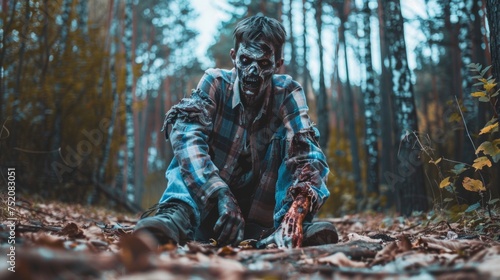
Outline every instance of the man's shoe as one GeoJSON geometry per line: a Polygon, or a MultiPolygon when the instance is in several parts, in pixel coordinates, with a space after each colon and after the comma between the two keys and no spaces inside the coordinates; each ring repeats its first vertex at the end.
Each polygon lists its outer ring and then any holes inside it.
{"type": "Polygon", "coordinates": [[[304,239],[303,240],[302,246],[314,246],[327,244],[338,243],[338,235],[337,231],[335,227],[332,223],[328,222],[314,222],[312,223],[304,223],[303,226],[304,239]]]}
{"type": "Polygon", "coordinates": [[[192,223],[194,219],[193,216],[192,211],[187,204],[175,201],[177,202],[169,202],[164,204],[160,204],[157,206],[158,210],[154,217],[141,217],[135,227],[134,232],[147,231],[153,235],[160,244],[172,243],[184,245],[188,241],[193,240],[193,228],[192,223]]]}

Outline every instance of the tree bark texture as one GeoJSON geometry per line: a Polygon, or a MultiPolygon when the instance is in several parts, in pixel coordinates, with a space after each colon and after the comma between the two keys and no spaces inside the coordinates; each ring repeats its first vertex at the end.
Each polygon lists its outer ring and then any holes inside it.
{"type": "MultiPolygon", "coordinates": [[[[385,179],[384,183],[388,186],[390,182],[385,178],[395,169],[396,164],[394,161],[396,151],[393,150],[395,140],[393,134],[394,120],[392,110],[388,109],[388,108],[392,108],[391,99],[391,86],[392,74],[387,63],[389,53],[388,44],[385,39],[386,33],[388,28],[384,23],[384,15],[383,2],[386,0],[378,0],[378,11],[381,60],[382,60],[381,69],[380,86],[381,108],[385,108],[387,109],[381,111],[381,127],[380,125],[382,144],[382,149],[381,154],[385,155],[381,159],[381,173],[385,179]]],[[[389,187],[388,190],[382,195],[385,195],[387,199],[386,207],[389,208],[395,204],[394,189],[389,187]]]]}
{"type": "MultiPolygon", "coordinates": [[[[358,141],[356,133],[356,117],[354,113],[352,113],[348,115],[347,114],[345,122],[349,140],[351,156],[352,158],[353,178],[356,190],[356,197],[361,200],[363,195],[363,191],[361,183],[361,170],[359,162],[358,141]]],[[[347,13],[349,9],[347,8],[351,1],[344,2],[344,7],[341,17],[341,26],[339,32],[339,40],[343,46],[345,67],[346,71],[345,98],[347,111],[355,112],[355,98],[351,86],[348,62],[349,61],[347,44],[345,35],[346,33],[347,19],[348,15],[347,13]]],[[[360,203],[359,206],[363,206],[360,203]]]]}
{"type": "Polygon", "coordinates": [[[317,102],[316,106],[318,119],[318,128],[321,135],[319,142],[320,146],[324,151],[328,147],[329,133],[329,129],[330,125],[329,120],[329,115],[326,90],[325,79],[324,62],[322,42],[322,14],[323,4],[322,0],[320,0],[314,5],[315,9],[315,14],[316,24],[318,35],[319,57],[320,66],[319,79],[319,91],[317,95],[317,102]]]}
{"type": "Polygon", "coordinates": [[[134,80],[132,69],[132,37],[133,29],[132,31],[133,17],[133,0],[127,0],[125,3],[125,14],[124,23],[125,23],[124,34],[122,40],[125,50],[125,65],[126,69],[125,80],[125,98],[126,116],[125,125],[127,144],[126,143],[127,157],[127,185],[126,189],[127,197],[130,201],[135,201],[135,157],[134,150],[135,146],[134,123],[133,100],[134,102],[133,91],[133,78],[134,80]]]}
{"type": "MultiPolygon", "coordinates": [[[[490,33],[490,47],[492,66],[492,73],[494,78],[497,83],[500,83],[500,0],[487,0],[487,15],[490,33]]],[[[500,112],[500,102],[497,101],[496,108],[497,113],[500,112]]]]}
{"type": "Polygon", "coordinates": [[[371,11],[369,7],[369,1],[365,1],[362,12],[364,25],[364,33],[365,37],[363,38],[365,51],[364,58],[364,62],[366,66],[366,77],[364,93],[365,113],[365,142],[367,157],[367,189],[368,195],[372,195],[379,196],[379,169],[378,130],[378,121],[377,117],[380,113],[379,106],[377,100],[379,98],[377,92],[376,92],[375,79],[376,74],[373,68],[372,64],[371,41],[370,36],[371,32],[370,23],[371,11]]]}
{"type": "Polygon", "coordinates": [[[403,19],[399,0],[385,0],[383,4],[385,20],[385,24],[387,28],[385,37],[389,52],[389,60],[392,72],[392,107],[394,115],[394,138],[398,140],[394,148],[399,162],[397,169],[393,170],[391,175],[393,179],[391,185],[395,190],[398,202],[398,210],[405,215],[409,215],[414,211],[427,211],[428,205],[424,180],[425,176],[420,158],[420,148],[417,142],[417,138],[412,134],[418,132],[418,126],[414,96],[408,64],[405,45],[403,19]]]}
{"type": "Polygon", "coordinates": [[[289,8],[287,12],[288,24],[288,31],[291,55],[290,59],[290,63],[289,63],[287,72],[295,79],[297,78],[298,72],[297,54],[297,50],[293,28],[293,18],[292,13],[293,9],[292,4],[293,6],[293,0],[289,0],[288,3],[288,8],[289,8]]]}

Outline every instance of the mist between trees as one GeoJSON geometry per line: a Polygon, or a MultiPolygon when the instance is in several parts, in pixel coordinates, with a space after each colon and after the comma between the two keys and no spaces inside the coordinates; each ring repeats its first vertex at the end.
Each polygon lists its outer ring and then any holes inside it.
{"type": "MultiPolygon", "coordinates": [[[[500,169],[494,153],[498,147],[498,105],[493,78],[499,81],[500,65],[500,13],[498,0],[398,1],[394,0],[340,1],[327,0],[243,1],[229,0],[223,5],[212,4],[230,15],[229,20],[221,22],[213,44],[205,55],[219,68],[232,68],[228,51],[233,47],[232,32],[235,23],[244,17],[260,13],[280,19],[286,28],[288,35],[281,72],[289,74],[302,84],[309,99],[310,112],[321,134],[320,143],[328,157],[331,171],[328,184],[332,195],[321,215],[328,216],[366,210],[396,210],[404,214],[428,210],[435,206],[484,204],[499,196],[500,169]],[[484,87],[493,86],[478,98],[478,73],[471,73],[470,63],[491,66],[484,74],[484,87]],[[476,166],[479,156],[485,156],[492,164],[459,172],[459,165],[476,166]],[[470,191],[464,179],[480,180],[484,190],[470,191]],[[484,142],[493,143],[491,150],[476,150],[484,142]],[[486,125],[496,125],[487,133],[479,133],[486,125]]],[[[0,164],[2,169],[17,166],[19,192],[67,201],[102,203],[136,209],[154,204],[166,186],[164,172],[173,155],[160,130],[165,112],[194,88],[205,69],[195,54],[198,32],[191,24],[198,17],[190,1],[76,0],[49,1],[31,0],[5,0],[1,2],[0,67],[0,164]]]]}

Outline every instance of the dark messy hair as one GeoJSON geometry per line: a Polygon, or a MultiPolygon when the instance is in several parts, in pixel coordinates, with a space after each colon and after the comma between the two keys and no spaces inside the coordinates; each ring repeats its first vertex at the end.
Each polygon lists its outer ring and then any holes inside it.
{"type": "Polygon", "coordinates": [[[241,42],[247,42],[261,39],[269,42],[273,45],[275,52],[275,59],[278,60],[282,58],[282,49],[286,36],[286,32],[282,24],[276,19],[260,15],[249,17],[244,19],[237,24],[233,33],[235,44],[234,50],[237,52],[241,42]]]}

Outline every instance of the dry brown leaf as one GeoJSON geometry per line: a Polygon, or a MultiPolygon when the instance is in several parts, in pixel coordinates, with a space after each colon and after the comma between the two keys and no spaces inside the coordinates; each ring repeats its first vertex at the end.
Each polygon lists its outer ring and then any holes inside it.
{"type": "Polygon", "coordinates": [[[398,254],[406,252],[412,249],[412,245],[410,241],[406,235],[402,235],[398,237],[398,241],[395,241],[390,243],[380,251],[376,255],[374,259],[370,265],[374,265],[378,264],[385,263],[392,261],[398,254]]]}
{"type": "Polygon", "coordinates": [[[340,252],[339,252],[332,255],[325,257],[317,259],[319,263],[326,263],[334,265],[341,267],[346,267],[361,268],[366,267],[366,264],[362,262],[354,261],[353,261],[347,257],[344,253],[340,252]]]}
{"type": "Polygon", "coordinates": [[[240,251],[240,249],[229,246],[225,246],[217,250],[217,255],[221,256],[225,256],[234,255],[239,251],[240,251]]]}
{"type": "Polygon", "coordinates": [[[480,262],[484,260],[484,259],[491,258],[496,256],[500,256],[500,245],[496,245],[498,246],[489,247],[482,250],[477,251],[470,259],[471,262],[480,262]]]}
{"type": "Polygon", "coordinates": [[[148,272],[131,274],[132,275],[125,275],[118,278],[121,280],[156,280],[160,279],[165,280],[175,280],[179,279],[179,276],[171,272],[164,270],[156,270],[148,272]]]}
{"type": "Polygon", "coordinates": [[[481,250],[471,257],[469,261],[471,262],[473,267],[477,267],[481,271],[489,273],[492,279],[500,279],[500,269],[498,269],[500,262],[500,244],[495,246],[491,247],[481,250]]]}
{"type": "Polygon", "coordinates": [[[35,237],[35,243],[38,245],[56,249],[63,249],[64,247],[64,240],[56,236],[43,233],[42,233],[35,237]]]}
{"type": "Polygon", "coordinates": [[[392,261],[397,253],[397,251],[398,247],[397,242],[391,242],[385,247],[380,251],[378,252],[377,253],[374,259],[371,263],[370,266],[380,264],[386,263],[392,261]]]}
{"type": "Polygon", "coordinates": [[[420,237],[416,243],[417,246],[422,247],[426,249],[436,250],[443,253],[454,253],[475,247],[480,244],[475,240],[443,240],[430,237],[420,237]]]}
{"type": "Polygon", "coordinates": [[[190,241],[192,242],[187,242],[186,246],[188,247],[190,253],[196,253],[200,252],[204,254],[211,254],[213,253],[212,249],[215,248],[213,245],[209,245],[200,243],[195,241],[190,241]]]}
{"type": "Polygon", "coordinates": [[[75,223],[71,222],[72,223],[68,223],[58,234],[67,236],[70,238],[85,238],[85,236],[83,233],[83,232],[75,223]]]}
{"type": "Polygon", "coordinates": [[[119,253],[120,258],[125,267],[127,271],[131,272],[142,271],[153,268],[156,265],[155,260],[152,256],[155,254],[155,250],[157,245],[156,240],[149,234],[145,232],[141,232],[131,235],[125,235],[121,237],[119,244],[121,249],[119,253]]]}
{"type": "Polygon", "coordinates": [[[348,239],[350,242],[355,241],[363,241],[373,243],[380,243],[384,242],[380,239],[373,239],[369,237],[360,235],[356,233],[350,233],[346,236],[348,236],[348,239]]]}

